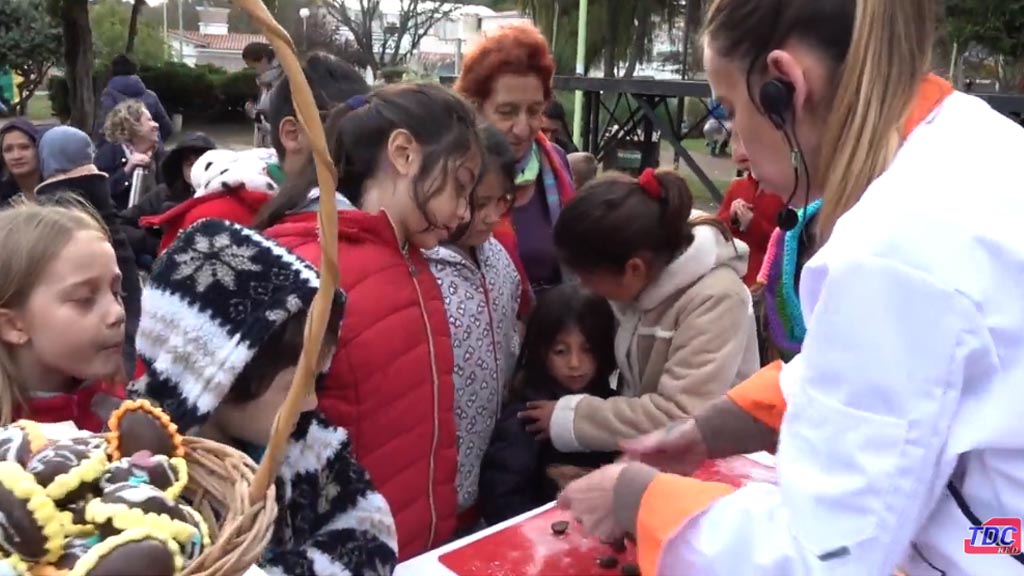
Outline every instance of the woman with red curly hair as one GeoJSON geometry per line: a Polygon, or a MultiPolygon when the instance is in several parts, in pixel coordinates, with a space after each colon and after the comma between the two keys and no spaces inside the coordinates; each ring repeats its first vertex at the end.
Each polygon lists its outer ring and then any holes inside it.
{"type": "Polygon", "coordinates": [[[473,102],[484,119],[504,133],[517,158],[516,205],[508,219],[495,232],[495,236],[508,250],[526,278],[520,316],[524,316],[533,297],[562,282],[563,274],[556,255],[553,238],[554,225],[563,207],[575,194],[571,171],[564,151],[545,137],[541,131],[545,109],[552,96],[553,59],[544,36],[530,24],[508,26],[485,38],[472,48],[464,59],[462,72],[455,86],[456,90],[473,102]]]}

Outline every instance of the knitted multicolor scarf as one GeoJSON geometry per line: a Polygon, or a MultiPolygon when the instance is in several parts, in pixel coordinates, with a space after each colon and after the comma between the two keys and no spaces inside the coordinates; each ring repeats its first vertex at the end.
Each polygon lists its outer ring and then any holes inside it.
{"type": "Polygon", "coordinates": [[[771,236],[763,265],[758,275],[758,282],[765,286],[765,309],[771,339],[778,349],[784,360],[788,361],[799,352],[806,333],[806,327],[801,309],[796,282],[800,240],[807,224],[820,210],[822,203],[820,199],[798,212],[799,218],[797,227],[787,232],[777,227],[771,236]]]}

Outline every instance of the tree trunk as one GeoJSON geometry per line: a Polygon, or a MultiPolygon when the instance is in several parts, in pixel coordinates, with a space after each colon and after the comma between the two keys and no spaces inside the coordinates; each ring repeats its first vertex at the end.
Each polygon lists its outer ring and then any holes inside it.
{"type": "Polygon", "coordinates": [[[689,60],[692,61],[692,65],[688,62],[684,62],[684,69],[689,73],[695,72],[703,69],[703,59],[701,37],[701,31],[703,24],[704,11],[703,8],[703,0],[688,0],[686,4],[685,19],[687,48],[686,52],[689,60]]]}
{"type": "Polygon", "coordinates": [[[612,7],[604,7],[608,13],[605,18],[606,28],[606,36],[605,34],[606,47],[604,51],[604,77],[609,78],[614,78],[617,66],[617,56],[616,52],[617,40],[617,24],[611,14],[612,7]]]}
{"type": "Polygon", "coordinates": [[[638,2],[636,6],[636,32],[629,50],[629,54],[626,68],[623,77],[628,79],[634,76],[636,68],[643,57],[646,50],[646,41],[651,22],[653,16],[651,8],[647,2],[638,2]]]}
{"type": "Polygon", "coordinates": [[[65,73],[69,88],[69,98],[71,113],[70,124],[92,135],[95,115],[95,98],[93,82],[93,66],[94,58],[87,0],[64,0],[62,4],[61,19],[64,36],[64,55],[65,73]]]}
{"type": "Polygon", "coordinates": [[[125,51],[126,54],[131,54],[133,50],[138,30],[138,20],[144,0],[134,0],[132,7],[130,18],[125,51]]]}

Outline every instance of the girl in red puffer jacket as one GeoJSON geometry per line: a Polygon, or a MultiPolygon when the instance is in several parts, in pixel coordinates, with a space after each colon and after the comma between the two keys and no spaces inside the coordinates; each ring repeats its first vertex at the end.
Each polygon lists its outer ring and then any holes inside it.
{"type": "MultiPolygon", "coordinates": [[[[470,217],[469,198],[482,170],[482,154],[472,110],[461,99],[438,85],[403,84],[383,87],[365,97],[359,95],[333,111],[327,121],[328,142],[339,173],[338,226],[340,285],[349,298],[332,367],[317,392],[320,409],[332,423],[348,430],[357,457],[390,505],[398,529],[400,561],[447,542],[455,532],[457,503],[455,487],[457,447],[454,408],[453,353],[443,296],[420,250],[434,248],[470,217]]],[[[257,217],[255,225],[272,238],[318,267],[321,259],[316,207],[320,191],[316,188],[314,168],[310,164],[304,180],[290,180],[257,217]]]]}
{"type": "Polygon", "coordinates": [[[123,382],[124,367],[122,353],[125,330],[125,315],[121,300],[121,276],[108,231],[96,216],[80,209],[55,206],[24,205],[0,212],[0,318],[0,426],[21,418],[45,422],[71,421],[80,429],[99,432],[124,395],[123,388],[104,383],[123,382]]]}

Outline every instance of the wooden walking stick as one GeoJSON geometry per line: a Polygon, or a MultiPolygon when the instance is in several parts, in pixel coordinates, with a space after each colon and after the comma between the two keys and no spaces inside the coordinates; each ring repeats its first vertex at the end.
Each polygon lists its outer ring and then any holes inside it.
{"type": "Polygon", "coordinates": [[[337,174],[329,152],[322,122],[309,85],[303,72],[292,40],[271,14],[261,0],[234,0],[261,28],[274,49],[275,57],[281,64],[289,83],[297,118],[309,138],[316,167],[318,185],[321,191],[319,202],[319,221],[321,250],[320,285],[306,322],[304,343],[291,388],[277,415],[269,443],[251,487],[250,501],[259,501],[273,483],[280,465],[288,439],[298,419],[300,405],[303,398],[314,392],[314,384],[317,373],[317,363],[339,278],[337,252],[337,209],[335,197],[337,174]]]}

